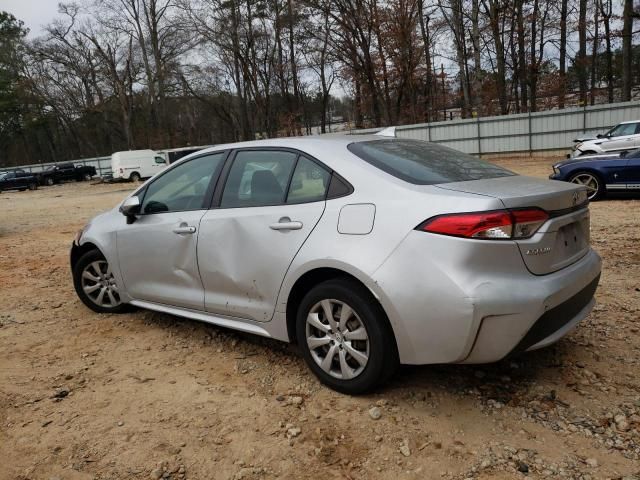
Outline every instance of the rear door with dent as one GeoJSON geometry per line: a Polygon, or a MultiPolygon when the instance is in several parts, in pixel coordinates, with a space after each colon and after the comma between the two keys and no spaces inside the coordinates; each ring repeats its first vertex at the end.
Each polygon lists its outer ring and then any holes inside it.
{"type": "Polygon", "coordinates": [[[326,194],[331,172],[321,164],[295,151],[275,148],[239,149],[227,168],[224,185],[216,194],[213,207],[201,219],[198,246],[198,264],[205,291],[205,310],[212,313],[261,321],[271,321],[283,279],[293,259],[319,221],[324,211],[326,194]]]}

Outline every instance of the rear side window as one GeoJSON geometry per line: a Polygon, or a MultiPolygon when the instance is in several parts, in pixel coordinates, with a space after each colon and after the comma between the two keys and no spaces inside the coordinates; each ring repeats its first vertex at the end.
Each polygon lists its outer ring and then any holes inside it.
{"type": "Polygon", "coordinates": [[[331,173],[316,163],[306,158],[301,156],[298,160],[291,182],[287,197],[287,203],[302,203],[320,201],[325,199],[331,173]]]}
{"type": "Polygon", "coordinates": [[[248,207],[284,204],[285,195],[298,155],[287,151],[267,150],[261,151],[251,150],[237,152],[227,179],[222,196],[221,203],[221,208],[248,207]]]}
{"type": "Polygon", "coordinates": [[[510,171],[450,148],[441,145],[414,140],[388,139],[352,143],[348,147],[349,151],[376,167],[396,177],[412,184],[425,185],[504,177],[516,175],[510,171]]]}

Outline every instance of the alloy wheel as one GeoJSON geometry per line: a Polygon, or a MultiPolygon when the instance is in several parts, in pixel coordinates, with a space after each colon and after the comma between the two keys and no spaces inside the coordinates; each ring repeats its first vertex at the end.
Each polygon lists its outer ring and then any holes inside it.
{"type": "Polygon", "coordinates": [[[311,308],[306,320],[306,339],[309,350],[313,359],[320,368],[333,377],[344,380],[349,380],[355,378],[363,372],[369,360],[370,345],[368,333],[364,324],[355,311],[347,303],[333,299],[326,299],[317,303],[311,308]]]}
{"type": "Polygon", "coordinates": [[[590,200],[596,196],[598,192],[599,188],[599,182],[597,178],[593,175],[588,173],[581,173],[572,178],[571,182],[579,185],[583,185],[587,188],[588,196],[590,200]]]}
{"type": "Polygon", "coordinates": [[[81,281],[82,289],[90,300],[100,307],[109,308],[117,307],[121,302],[118,289],[112,272],[106,260],[98,260],[88,264],[82,272],[81,281]]]}

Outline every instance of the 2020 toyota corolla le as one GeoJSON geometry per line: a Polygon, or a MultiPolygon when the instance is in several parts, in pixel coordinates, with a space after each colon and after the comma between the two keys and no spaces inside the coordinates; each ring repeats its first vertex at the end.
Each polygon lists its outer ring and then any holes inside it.
{"type": "Polygon", "coordinates": [[[339,391],[359,394],[389,378],[399,363],[414,364],[494,362],[512,353],[540,348],[559,340],[591,311],[602,263],[589,244],[589,215],[586,189],[582,186],[521,176],[446,147],[418,141],[375,136],[327,136],[258,141],[217,146],[186,157],[145,183],[114,209],[96,217],[76,237],[71,252],[74,285],[81,300],[96,312],[119,312],[128,304],[286,341],[297,341],[311,370],[326,384],[339,391]]]}

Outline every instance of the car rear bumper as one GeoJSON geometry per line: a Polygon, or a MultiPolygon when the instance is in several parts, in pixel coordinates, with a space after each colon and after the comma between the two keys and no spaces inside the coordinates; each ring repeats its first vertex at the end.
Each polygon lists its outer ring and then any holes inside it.
{"type": "Polygon", "coordinates": [[[515,243],[485,242],[474,247],[473,254],[469,254],[468,240],[432,235],[428,239],[420,237],[427,233],[416,232],[409,235],[373,276],[380,301],[390,320],[395,335],[401,362],[407,364],[460,363],[485,363],[497,361],[516,351],[540,348],[556,341],[567,333],[593,309],[593,296],[601,271],[601,258],[591,249],[575,263],[545,276],[528,273],[515,243]]]}
{"type": "Polygon", "coordinates": [[[521,319],[513,318],[497,320],[491,317],[484,318],[480,327],[473,347],[469,355],[462,363],[486,363],[500,360],[509,355],[543,348],[556,342],[566,335],[581,321],[589,314],[595,304],[594,296],[600,277],[599,273],[591,282],[571,297],[554,307],[548,309],[526,329],[522,328],[505,328],[503,320],[512,321],[522,326],[529,323],[529,319],[525,316],[521,319]],[[502,336],[504,331],[512,331],[508,336],[502,336]]]}

